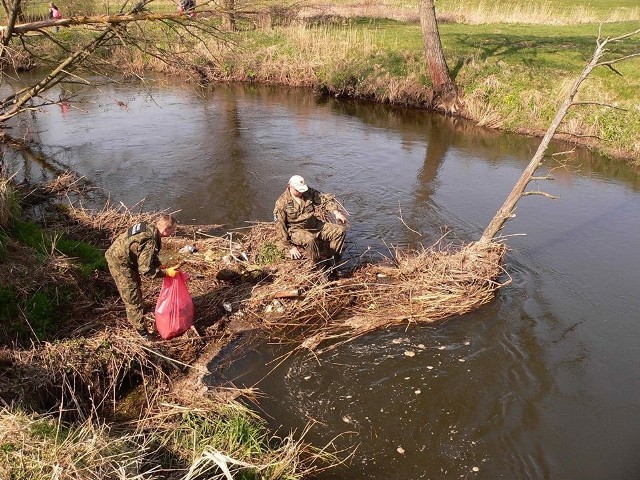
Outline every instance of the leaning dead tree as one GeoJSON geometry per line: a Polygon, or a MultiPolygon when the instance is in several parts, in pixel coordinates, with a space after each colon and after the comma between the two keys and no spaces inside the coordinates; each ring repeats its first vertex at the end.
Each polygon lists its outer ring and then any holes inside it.
{"type": "Polygon", "coordinates": [[[599,35],[596,41],[596,47],[592,57],[572,86],[557,112],[532,159],[516,183],[502,206],[485,229],[479,241],[484,244],[493,240],[509,218],[513,217],[517,203],[523,196],[534,195],[552,196],[542,191],[526,191],[528,184],[533,180],[547,179],[549,177],[535,177],[536,170],[543,164],[545,152],[570,108],[581,105],[592,105],[611,106],[596,102],[580,102],[574,100],[581,85],[596,67],[607,67],[619,74],[614,68],[615,64],[628,59],[640,56],[640,52],[634,53],[609,60],[602,59],[608,52],[607,46],[615,42],[619,42],[630,37],[640,34],[640,29],[633,32],[613,38],[603,38],[599,35]]]}

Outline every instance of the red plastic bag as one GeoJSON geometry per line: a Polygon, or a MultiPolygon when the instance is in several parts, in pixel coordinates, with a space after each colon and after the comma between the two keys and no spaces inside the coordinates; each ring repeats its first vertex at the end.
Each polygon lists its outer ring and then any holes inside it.
{"type": "Polygon", "coordinates": [[[156,306],[155,311],[155,322],[156,328],[160,336],[164,339],[169,339],[181,335],[193,325],[194,308],[192,299],[187,289],[186,282],[190,277],[185,273],[178,271],[174,277],[165,276],[156,306]]]}

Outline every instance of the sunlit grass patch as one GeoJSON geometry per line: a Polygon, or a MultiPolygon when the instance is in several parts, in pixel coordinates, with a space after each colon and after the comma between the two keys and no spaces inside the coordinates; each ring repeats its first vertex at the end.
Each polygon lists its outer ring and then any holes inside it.
{"type": "Polygon", "coordinates": [[[7,229],[10,225],[13,219],[18,217],[20,213],[20,208],[17,193],[7,178],[0,177],[0,229],[7,229]]]}
{"type": "Polygon", "coordinates": [[[0,478],[13,479],[39,479],[62,478],[73,480],[84,480],[88,478],[113,479],[132,478],[144,471],[140,460],[145,454],[144,446],[139,445],[136,437],[128,435],[111,436],[108,426],[97,426],[90,422],[69,426],[62,424],[54,417],[28,413],[15,409],[5,409],[0,410],[0,478]]]}
{"type": "Polygon", "coordinates": [[[444,0],[436,5],[437,14],[443,18],[462,23],[471,24],[487,24],[508,23],[555,25],[563,25],[640,20],[640,8],[637,3],[633,3],[628,0],[616,1],[597,1],[588,3],[570,0],[558,1],[530,1],[518,0],[512,1],[500,0],[492,2],[485,0],[455,2],[451,0],[444,0]]]}
{"type": "Polygon", "coordinates": [[[221,475],[220,462],[224,461],[237,478],[261,478],[265,480],[296,480],[304,478],[319,467],[321,460],[336,461],[331,455],[309,447],[291,438],[279,439],[269,436],[263,421],[247,409],[232,401],[225,404],[202,399],[202,408],[164,404],[154,413],[132,424],[112,425],[92,419],[79,422],[62,422],[58,416],[29,413],[19,409],[4,408],[0,410],[0,479],[55,479],[84,480],[91,478],[106,480],[119,480],[125,478],[171,478],[194,479],[221,475]]]}

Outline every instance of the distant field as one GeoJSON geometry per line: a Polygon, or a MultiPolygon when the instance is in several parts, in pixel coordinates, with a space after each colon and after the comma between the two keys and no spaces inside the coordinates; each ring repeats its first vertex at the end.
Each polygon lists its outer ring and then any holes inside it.
{"type": "MultiPolygon", "coordinates": [[[[474,24],[487,23],[563,24],[612,22],[640,20],[640,2],[636,0],[599,0],[584,2],[573,0],[560,0],[556,1],[542,0],[499,0],[495,1],[479,0],[439,0],[436,4],[436,12],[441,20],[454,22],[474,24]]],[[[362,1],[346,0],[329,0],[302,3],[312,9],[347,17],[357,16],[387,18],[403,21],[417,21],[419,0],[366,0],[362,1]]]]}
{"type": "MultiPolygon", "coordinates": [[[[498,0],[494,1],[480,0],[437,0],[436,11],[441,21],[446,22],[473,24],[517,23],[530,24],[569,24],[634,21],[640,20],[640,0],[593,0],[586,2],[575,0],[498,0]]],[[[418,0],[312,0],[303,1],[283,0],[264,0],[260,1],[236,0],[235,5],[238,10],[253,12],[260,10],[280,9],[284,7],[294,14],[304,17],[327,16],[387,18],[401,21],[418,22],[418,0]]],[[[117,1],[91,0],[60,0],[55,2],[64,15],[102,13],[116,13],[122,3],[117,1]]],[[[26,16],[34,18],[45,18],[48,11],[48,2],[38,0],[24,3],[26,16]]],[[[176,10],[176,0],[156,0],[149,4],[150,11],[169,12],[176,10]]],[[[217,0],[208,7],[203,0],[197,0],[200,8],[214,8],[223,2],[217,0]]]]}

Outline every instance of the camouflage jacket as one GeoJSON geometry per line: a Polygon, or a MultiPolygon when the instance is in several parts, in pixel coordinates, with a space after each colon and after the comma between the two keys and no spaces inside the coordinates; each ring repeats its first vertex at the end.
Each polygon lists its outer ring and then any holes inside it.
{"type": "Polygon", "coordinates": [[[160,268],[161,263],[158,255],[161,248],[161,240],[159,232],[155,225],[143,222],[134,225],[125,232],[117,237],[105,254],[109,262],[124,267],[136,269],[141,275],[145,275],[154,278],[164,276],[164,272],[160,268]]]}
{"type": "Polygon", "coordinates": [[[276,200],[274,211],[274,221],[276,225],[276,232],[282,247],[289,247],[292,245],[290,239],[290,232],[296,229],[301,229],[313,231],[322,228],[323,222],[317,217],[325,211],[329,212],[338,210],[338,205],[331,197],[311,188],[304,192],[300,204],[296,202],[290,192],[288,187],[285,192],[276,200]]]}

